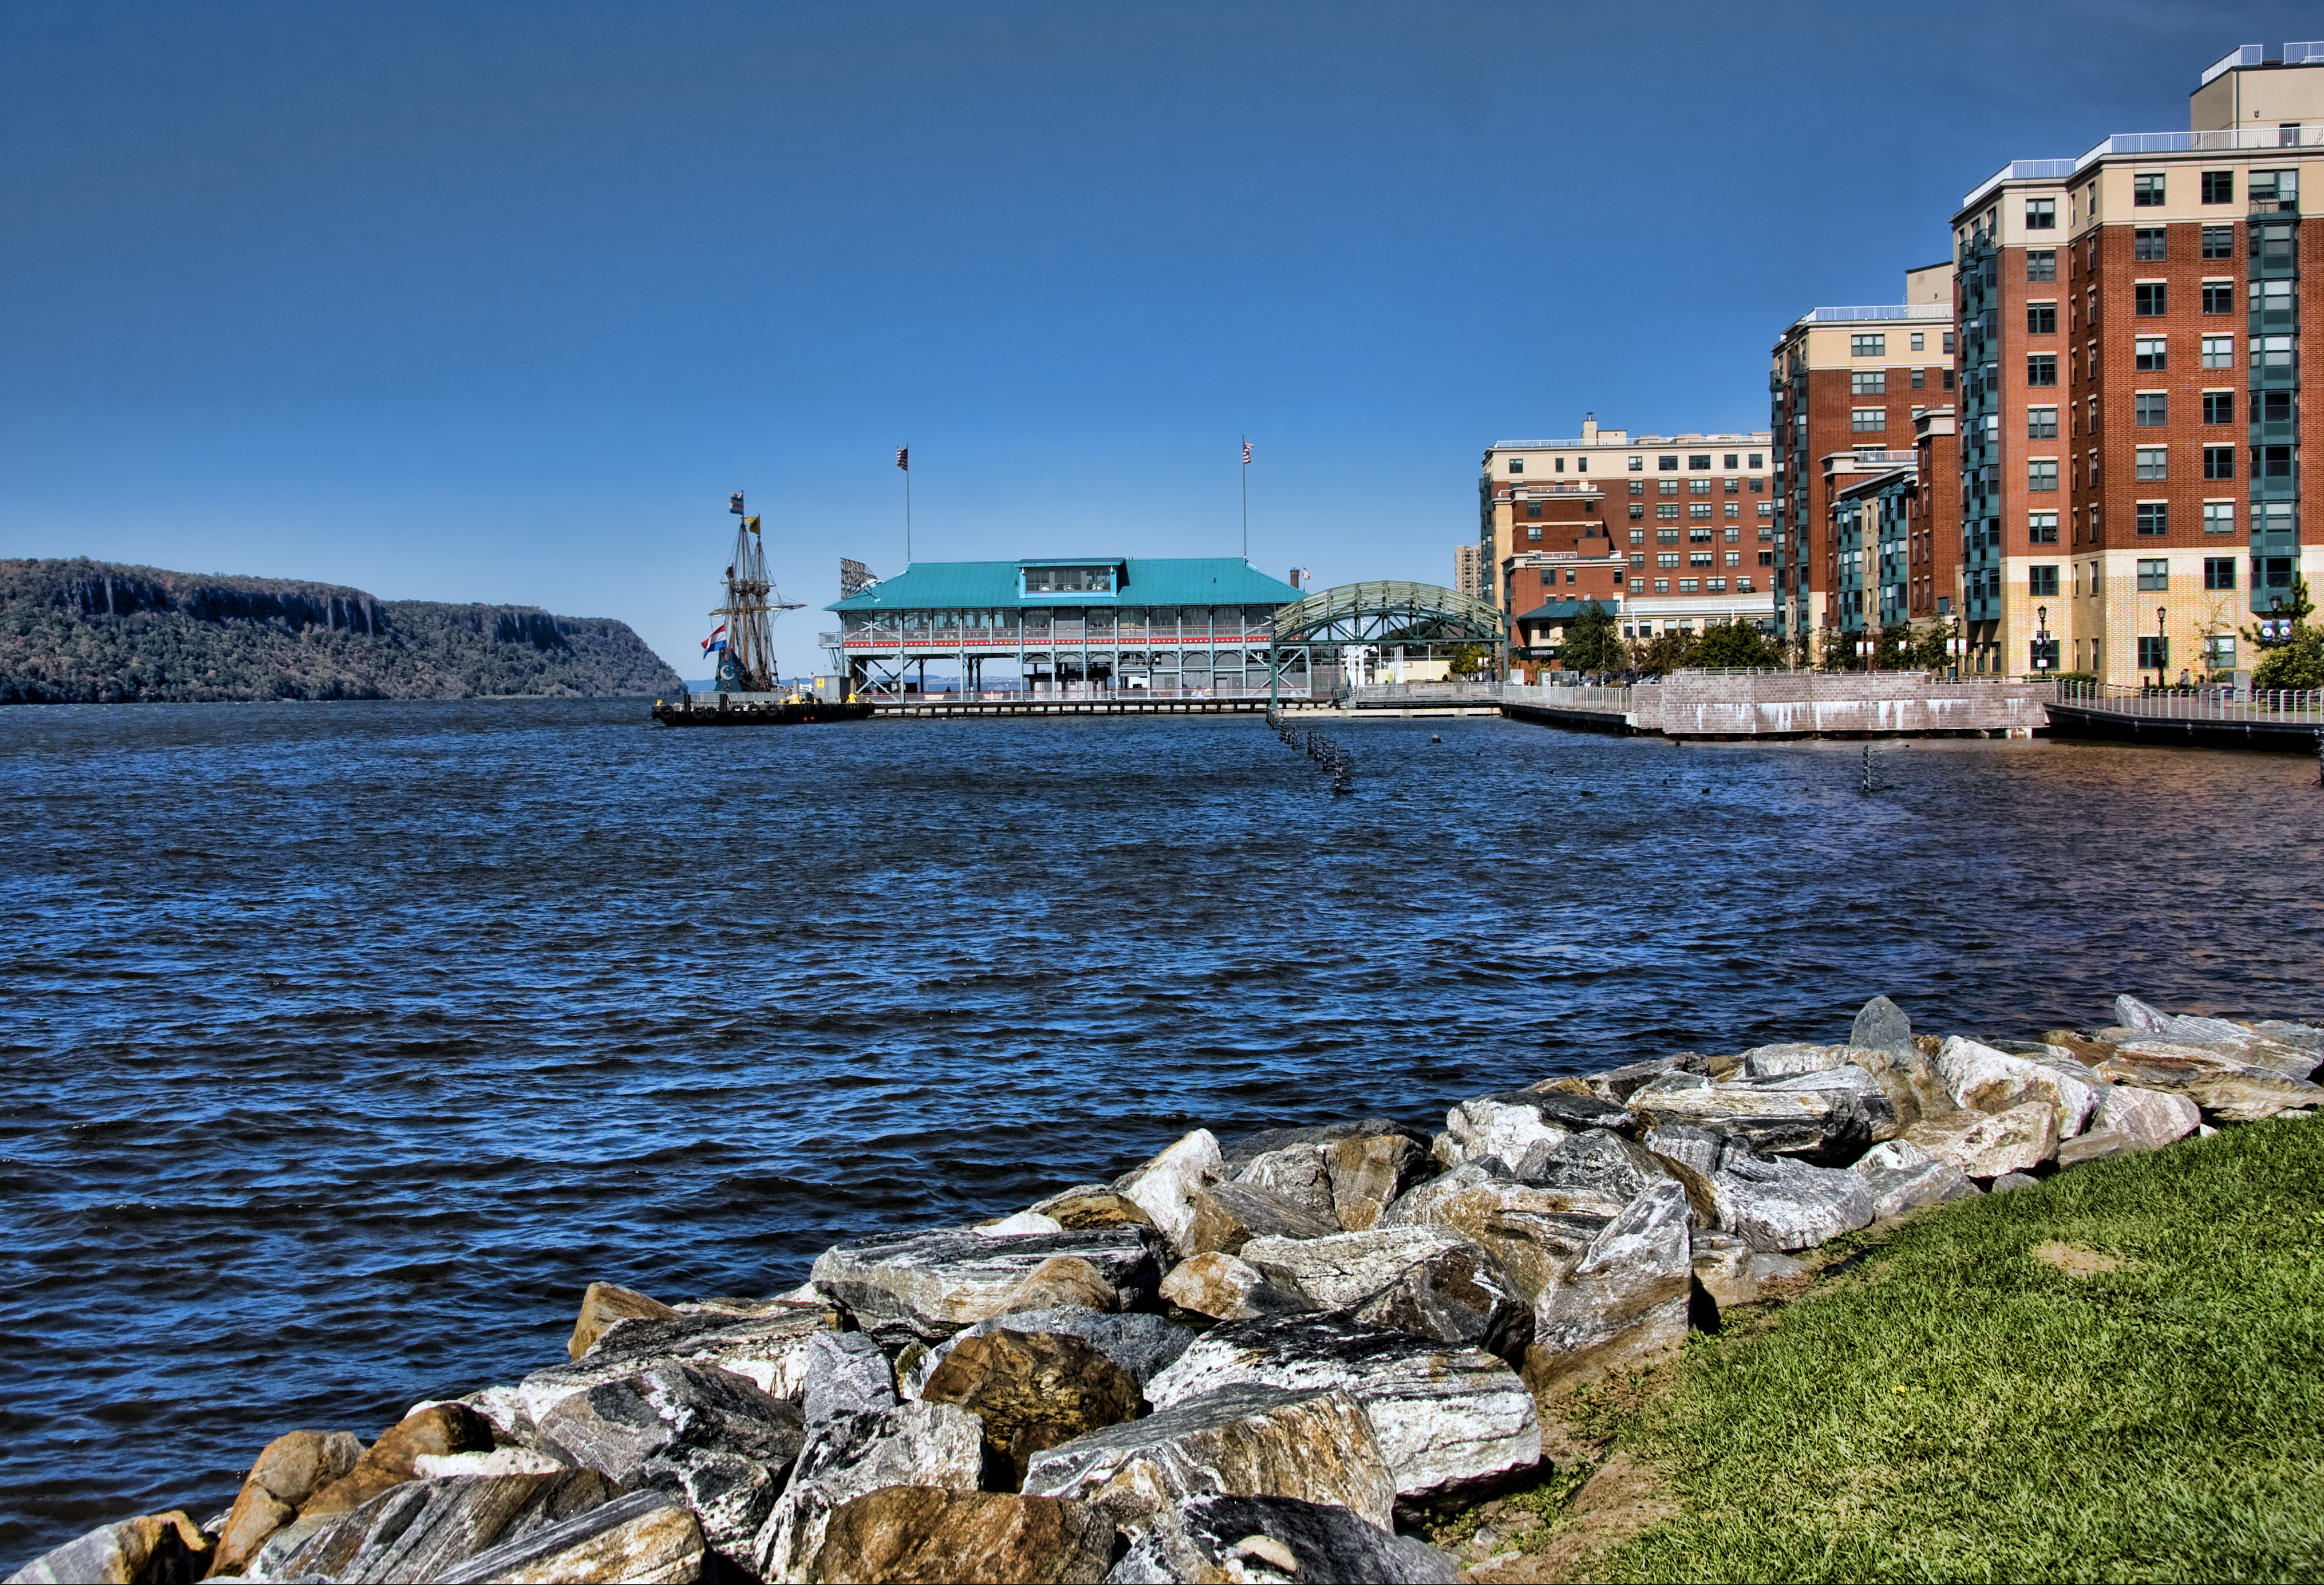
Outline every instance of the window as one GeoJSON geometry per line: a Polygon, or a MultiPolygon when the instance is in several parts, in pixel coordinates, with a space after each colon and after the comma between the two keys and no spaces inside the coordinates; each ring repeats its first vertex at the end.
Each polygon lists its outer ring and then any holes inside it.
{"type": "Polygon", "coordinates": [[[1660,568],[1674,568],[1680,565],[1680,556],[1676,553],[1661,553],[1656,556],[1656,566],[1660,568]]]}
{"type": "Polygon", "coordinates": [[[2057,279],[2057,257],[2055,249],[2028,250],[2024,253],[2027,282],[2053,281],[2057,279]]]}
{"type": "Polygon", "coordinates": [[[1645,554],[1638,552],[1634,552],[1629,555],[1628,565],[1633,567],[1643,567],[1645,564],[1645,554]]]}
{"type": "Polygon", "coordinates": [[[2207,369],[2223,369],[2235,367],[2235,343],[2232,335],[2204,336],[2201,339],[2201,366],[2207,369]]]}
{"type": "Polygon", "coordinates": [[[1851,393],[1856,395],[1871,394],[1886,394],[1886,371],[1876,371],[1851,372],[1851,393]]]}
{"type": "Polygon", "coordinates": [[[1756,503],[1756,514],[1762,517],[1768,517],[1773,515],[1773,507],[1771,502],[1762,502],[1756,503]]]}
{"type": "Polygon", "coordinates": [[[1690,503],[1688,514],[1691,519],[1710,519],[1712,514],[1711,505],[1708,502],[1690,503]]]}
{"type": "Polygon", "coordinates": [[[1950,391],[1955,388],[1955,371],[1949,366],[1941,370],[1941,380],[1942,389],[1950,391]]]}
{"type": "Polygon", "coordinates": [[[1731,495],[1738,493],[1740,482],[1738,478],[1730,476],[1724,480],[1722,489],[1723,493],[1731,495]]]}
{"type": "Polygon", "coordinates": [[[1851,431],[1858,433],[1876,433],[1886,429],[1886,408],[1859,408],[1851,410],[1851,431]]]}
{"type": "Polygon", "coordinates": [[[2141,317],[2158,317],[2167,313],[2167,283],[2156,281],[2144,281],[2134,284],[2134,305],[2135,314],[2141,317]]]}
{"type": "Polygon", "coordinates": [[[2028,489],[2034,492],[2055,492],[2058,488],[2058,464],[2055,459],[2031,460],[2028,465],[2028,489]]]}
{"type": "Polygon", "coordinates": [[[2142,592],[2167,592],[2169,587],[2169,564],[2166,558],[2139,559],[2137,566],[2136,588],[2142,592]]]}
{"type": "Polygon", "coordinates": [[[1664,495],[1674,495],[1679,493],[1680,481],[1674,479],[1657,480],[1657,493],[1664,495]]]}
{"type": "Polygon", "coordinates": [[[1752,580],[1748,576],[1736,579],[1736,588],[1738,593],[1752,593],[1753,587],[1752,580]]]}
{"type": "Polygon", "coordinates": [[[1657,471],[1669,472],[1676,471],[1679,465],[1679,457],[1675,455],[1665,455],[1657,456],[1657,471]]]}
{"type": "Polygon", "coordinates": [[[1024,589],[1027,594],[1084,593],[1111,593],[1113,588],[1114,569],[1110,567],[1028,567],[1023,569],[1024,589]]]}
{"type": "Polygon", "coordinates": [[[1698,580],[1691,577],[1683,577],[1678,580],[1678,592],[1682,594],[1696,593],[1698,586],[1698,580]]]}
{"type": "Polygon", "coordinates": [[[2034,544],[2054,544],[2058,542],[2059,514],[2053,511],[2030,512],[2028,521],[2028,540],[2034,544]]]}
{"type": "Polygon", "coordinates": [[[2257,478],[2286,478],[2292,475],[2292,447],[2288,446],[2253,447],[2253,477],[2257,478]]]}
{"type": "Polygon", "coordinates": [[[1637,472],[1643,469],[1643,456],[1634,455],[1628,457],[1628,469],[1631,472],[1637,472]]]}
{"type": "Polygon", "coordinates": [[[1679,515],[1679,509],[1675,502],[1658,503],[1656,510],[1656,519],[1676,519],[1679,515]]]}
{"type": "Polygon", "coordinates": [[[2138,502],[2135,508],[2135,531],[2139,536],[2158,537],[2168,533],[2167,503],[2153,502],[2138,502]]]}
{"type": "MultiPolygon", "coordinates": [[[[1749,469],[1760,469],[1764,465],[1763,454],[1748,454],[1748,465],[1749,469]]],[[[1757,481],[1754,481],[1754,487],[1757,488],[1757,481]]]]}
{"type": "Polygon", "coordinates": [[[1715,564],[1715,554],[1711,552],[1689,552],[1688,565],[1692,567],[1710,567],[1715,564]]]}
{"type": "Polygon", "coordinates": [[[2161,262],[2166,260],[2167,231],[2163,227],[2139,227],[2134,229],[2134,262],[2161,262]]]}
{"type": "Polygon", "coordinates": [[[2235,257],[2233,226],[2208,226],[2201,228],[2201,257],[2205,259],[2221,259],[2235,257]]]}
{"type": "Polygon", "coordinates": [[[1689,470],[1706,470],[1711,468],[1712,459],[1711,454],[1689,454],[1687,461],[1689,470]]]}
{"type": "Polygon", "coordinates": [[[1554,465],[1555,472],[1562,473],[1565,471],[1566,459],[1562,456],[1555,458],[1554,465]]]}
{"type": "Polygon", "coordinates": [[[1528,527],[1527,533],[1528,542],[1537,544],[1541,542],[1542,533],[1540,526],[1528,527]]]}
{"type": "Polygon", "coordinates": [[[1587,456],[1576,458],[1576,472],[1587,472],[1589,460],[1587,456]]]}
{"type": "Polygon", "coordinates": [[[2235,308],[2232,281],[2218,281],[2206,280],[2201,284],[2201,312],[2207,315],[2222,315],[2234,313],[2235,308]]]}
{"type": "Polygon", "coordinates": [[[1909,342],[1909,350],[1915,352],[1925,351],[1925,333],[1914,332],[1910,334],[1909,342]]]}
{"type": "Polygon", "coordinates": [[[1921,390],[1925,388],[1926,369],[1915,368],[1910,372],[1910,387],[1914,390],[1921,390]]]}
{"type": "Polygon", "coordinates": [[[2135,478],[2143,481],[2161,481],[2167,478],[2166,448],[2162,447],[2141,447],[2135,449],[2135,478]]]}
{"type": "Polygon", "coordinates": [[[1508,473],[1513,475],[1521,475],[1525,472],[1525,465],[1522,458],[1510,458],[1508,464],[1508,473]]]}
{"type": "Polygon", "coordinates": [[[2233,391],[2207,391],[2202,392],[2203,412],[2202,422],[2207,425],[2224,425],[2235,423],[2236,416],[2236,398],[2233,391]]]}
{"type": "Polygon", "coordinates": [[[1725,518],[1732,520],[1739,517],[1739,503],[1731,502],[1723,503],[1722,514],[1725,518]]]}
{"type": "Polygon", "coordinates": [[[1713,481],[1708,478],[1694,478],[1687,481],[1688,493],[1692,495],[1707,495],[1711,493],[1713,481]]]}
{"type": "Polygon", "coordinates": [[[2203,526],[2205,534],[2233,534],[2236,530],[2236,506],[2233,501],[2208,501],[2203,503],[2203,526]]]}
{"type": "Polygon", "coordinates": [[[2255,170],[2250,173],[2247,193],[2251,213],[2267,214],[2279,212],[2279,204],[2286,201],[2296,202],[2297,172],[2285,170],[2255,170]]]}
{"type": "Polygon", "coordinates": [[[2140,635],[2137,641],[2138,667],[2141,670],[2165,671],[2168,665],[2168,640],[2159,635],[2140,635]]]}
{"type": "Polygon", "coordinates": [[[2225,590],[2231,591],[2236,587],[2236,573],[2237,558],[2227,557],[2224,558],[2206,558],[2204,561],[2204,589],[2209,590],[2225,590]]]}
{"type": "Polygon", "coordinates": [[[2218,671],[2232,670],[2236,666],[2236,638],[2228,634],[2212,634],[2205,636],[2206,663],[2210,669],[2218,671]]]}
{"type": "Polygon", "coordinates": [[[1941,334],[1941,349],[1944,354],[1952,354],[1955,350],[1955,332],[1947,331],[1941,334]]]}
{"type": "Polygon", "coordinates": [[[2232,480],[2235,476],[2235,463],[2236,447],[2231,445],[2210,445],[2203,447],[2204,466],[2204,478],[2213,480],[2232,480]]]}
{"type": "Polygon", "coordinates": [[[2167,338],[2163,336],[2140,336],[2134,338],[2135,368],[2142,372],[2160,372],[2167,367],[2167,338]]]}
{"type": "Polygon", "coordinates": [[[1740,528],[1728,528],[1723,530],[1722,538],[1729,544],[1739,542],[1740,538],[1740,528]]]}
{"type": "Polygon", "coordinates": [[[2133,207],[2160,207],[2165,203],[2165,178],[2162,173],[2135,175],[2133,181],[2133,207]]]}
{"type": "Polygon", "coordinates": [[[1886,355],[1886,333],[1851,334],[1850,340],[1851,357],[1878,356],[1886,355]]]}
{"type": "MultiPolygon", "coordinates": [[[[2043,387],[2057,385],[2057,357],[2052,354],[2029,355],[2027,361],[2027,383],[2031,386],[2043,387]]],[[[1948,388],[1950,388],[1950,371],[1948,371],[1948,388]]]]}
{"type": "Polygon", "coordinates": [[[2025,206],[2024,226],[2028,229],[2055,229],[2056,204],[2054,198],[2028,199],[2025,206]]]}
{"type": "Polygon", "coordinates": [[[1526,510],[1526,516],[1530,519],[1540,519],[1543,515],[1544,509],[1541,503],[1529,503],[1526,510]]]}
{"type": "Polygon", "coordinates": [[[1642,504],[1633,503],[1628,507],[1628,515],[1631,520],[1635,521],[1642,519],[1644,515],[1644,508],[1642,504]]]}
{"type": "Polygon", "coordinates": [[[2051,439],[2058,437],[2058,409],[2053,406],[2043,407],[2028,407],[2027,411],[2028,427],[2027,438],[2031,439],[2051,439]]]}
{"type": "Polygon", "coordinates": [[[2289,424],[2292,419],[2292,395],[2289,391],[2271,390],[2255,392],[2254,419],[2264,425],[2289,424]]]}
{"type": "Polygon", "coordinates": [[[2059,593],[2059,567],[2055,565],[2034,565],[2028,567],[2029,579],[2028,593],[2033,597],[2056,597],[2059,593]]]}
{"type": "Polygon", "coordinates": [[[2167,394],[2163,392],[2139,392],[2135,395],[2135,424],[2139,427],[2159,427],[2167,423],[2167,394]]]}
{"type": "Polygon", "coordinates": [[[2265,558],[2255,558],[2255,582],[2264,589],[2289,589],[2292,582],[2293,558],[2287,557],[2271,557],[2265,558]]]}
{"type": "Polygon", "coordinates": [[[1656,531],[1657,542],[1663,544],[1674,544],[1678,542],[1679,531],[1676,528],[1658,528],[1656,531]]]}
{"type": "Polygon", "coordinates": [[[2038,335],[2054,334],[2057,329],[2057,309],[2055,301],[2029,302],[2026,309],[2026,327],[2028,334],[2038,335]]]}
{"type": "Polygon", "coordinates": [[[2230,170],[2207,170],[2200,173],[2200,203],[2207,205],[2234,203],[2234,172],[2230,170]]]}
{"type": "Polygon", "coordinates": [[[1655,578],[1654,582],[1654,589],[1656,594],[1665,594],[1669,592],[1669,580],[1665,578],[1655,578]]]}

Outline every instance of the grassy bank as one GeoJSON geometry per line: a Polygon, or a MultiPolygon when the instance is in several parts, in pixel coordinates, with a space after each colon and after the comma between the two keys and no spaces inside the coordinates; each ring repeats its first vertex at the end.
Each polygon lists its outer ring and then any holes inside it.
{"type": "Polygon", "coordinates": [[[1644,1468],[1672,1516],[1557,1572],[1618,1580],[2314,1579],[2324,1572],[2324,1123],[2279,1120],[2068,1172],[2031,1189],[1946,1207],[1895,1230],[1798,1302],[1694,1341],[1661,1390],[1627,1414],[1602,1394],[1582,1419],[1644,1468]]]}

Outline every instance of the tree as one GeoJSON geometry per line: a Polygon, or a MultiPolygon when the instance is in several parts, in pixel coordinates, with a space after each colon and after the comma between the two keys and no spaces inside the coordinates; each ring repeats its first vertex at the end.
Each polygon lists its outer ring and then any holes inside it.
{"type": "Polygon", "coordinates": [[[1659,677],[1696,663],[1693,657],[1699,643],[1692,633],[1682,631],[1665,631],[1648,640],[1637,642],[1631,649],[1631,665],[1642,674],[1659,677]]]}
{"type": "Polygon", "coordinates": [[[1947,668],[1950,657],[1947,646],[1950,636],[1949,630],[1941,623],[1923,628],[1912,633],[1905,647],[1904,659],[1911,668],[1933,673],[1941,672],[1947,668]]]}
{"type": "Polygon", "coordinates": [[[2324,687],[2324,631],[2309,623],[2316,609],[2303,577],[2295,575],[2288,604],[2280,615],[2290,619],[2291,630],[2289,638],[2266,639],[2257,628],[2244,628],[2244,638],[2261,650],[2263,657],[2254,671],[2253,686],[2261,689],[2309,689],[2324,687]]]}
{"type": "Polygon", "coordinates": [[[1819,633],[1820,656],[1818,664],[1821,669],[1834,672],[1855,669],[1858,659],[1855,650],[1856,640],[1845,631],[1836,628],[1824,628],[1819,633]]]}
{"type": "Polygon", "coordinates": [[[1874,670],[1896,671],[1906,669],[1910,664],[1912,652],[1912,635],[1909,626],[1898,622],[1883,628],[1878,635],[1873,660],[1874,670]]]}
{"type": "Polygon", "coordinates": [[[1491,651],[1487,646],[1478,643],[1465,643],[1456,647],[1451,659],[1449,669],[1451,677],[1462,679],[1472,679],[1487,672],[1489,668],[1491,651]]]}
{"type": "Polygon", "coordinates": [[[1625,663],[1625,650],[1611,611],[1593,601],[1587,604],[1566,628],[1559,657],[1564,670],[1601,674],[1621,668],[1625,663]]]}
{"type": "Polygon", "coordinates": [[[1781,660],[1755,624],[1739,620],[1708,626],[1693,650],[1689,664],[1708,668],[1748,669],[1778,667],[1781,660]]]}

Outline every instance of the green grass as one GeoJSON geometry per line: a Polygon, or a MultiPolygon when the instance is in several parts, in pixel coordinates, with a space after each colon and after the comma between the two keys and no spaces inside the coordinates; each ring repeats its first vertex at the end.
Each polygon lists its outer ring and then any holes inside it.
{"type": "Polygon", "coordinates": [[[2073,1170],[2030,1189],[1946,1207],[1905,1226],[1826,1289],[1729,1335],[1694,1338],[1669,1387],[1619,1427],[1616,1442],[1655,1464],[1680,1513],[1586,1565],[1591,1579],[1655,1580],[2319,1580],[2324,1571],[2324,1121],[2275,1120],[2073,1170]],[[2119,1269],[2077,1277],[2045,1266],[2028,1252],[2052,1240],[2125,1259],[2119,1269]]]}

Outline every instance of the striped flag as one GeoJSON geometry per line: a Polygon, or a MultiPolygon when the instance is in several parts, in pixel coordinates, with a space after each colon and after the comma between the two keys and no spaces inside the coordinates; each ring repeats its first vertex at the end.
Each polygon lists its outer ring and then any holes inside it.
{"type": "Polygon", "coordinates": [[[1252,463],[1252,450],[1250,443],[1247,439],[1242,442],[1242,462],[1246,466],[1252,463]]]}
{"type": "Polygon", "coordinates": [[[725,646],[724,636],[727,631],[726,624],[722,623],[707,637],[702,642],[702,649],[706,655],[716,650],[723,650],[725,646]]]}
{"type": "Polygon", "coordinates": [[[730,511],[737,516],[744,513],[744,495],[742,491],[736,491],[730,496],[730,511]]]}
{"type": "Polygon", "coordinates": [[[896,452],[895,466],[905,471],[908,471],[908,447],[899,447],[896,452]]]}

